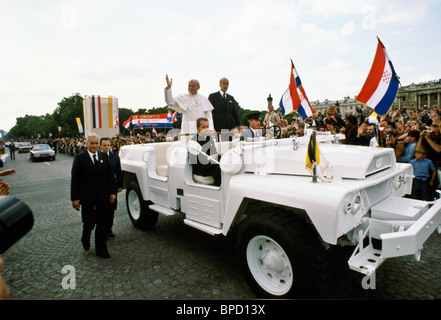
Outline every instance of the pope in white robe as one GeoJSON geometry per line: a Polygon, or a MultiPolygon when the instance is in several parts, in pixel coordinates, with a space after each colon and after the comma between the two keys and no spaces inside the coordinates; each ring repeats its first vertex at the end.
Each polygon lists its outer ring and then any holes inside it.
{"type": "MultiPolygon", "coordinates": [[[[190,80],[188,84],[188,93],[179,95],[174,97],[171,89],[172,83],[172,79],[169,79],[166,75],[167,86],[164,91],[165,95],[165,101],[167,106],[180,113],[182,113],[181,134],[187,134],[192,135],[197,133],[196,119],[203,117],[208,119],[209,123],[209,129],[214,131],[214,128],[212,114],[213,107],[208,98],[198,93],[200,86],[198,80],[190,80]]],[[[182,140],[188,140],[188,136],[187,138],[182,140]]]]}

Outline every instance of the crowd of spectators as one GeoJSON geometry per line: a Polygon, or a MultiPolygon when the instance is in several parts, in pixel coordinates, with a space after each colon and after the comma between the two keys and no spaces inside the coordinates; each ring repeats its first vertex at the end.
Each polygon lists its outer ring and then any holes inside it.
{"type": "MultiPolygon", "coordinates": [[[[370,113],[365,110],[357,109],[357,114],[348,113],[344,115],[339,114],[334,106],[329,106],[325,114],[318,112],[304,121],[294,115],[291,124],[282,116],[279,124],[281,128],[281,138],[288,138],[292,136],[302,137],[306,134],[306,127],[312,127],[321,132],[329,131],[333,134],[344,134],[345,138],[341,143],[370,146],[377,144],[381,147],[389,147],[394,149],[397,161],[406,162],[414,158],[414,150],[417,145],[427,148],[427,158],[433,161],[436,167],[441,166],[441,137],[440,130],[441,126],[440,111],[434,106],[430,109],[426,107],[421,110],[416,110],[412,107],[408,109],[393,109],[387,115],[377,118],[378,125],[369,122],[370,113]]],[[[128,135],[117,135],[111,138],[113,151],[118,151],[124,145],[174,141],[178,140],[178,134],[159,132],[157,136],[153,136],[148,132],[144,134],[135,133],[128,135]]],[[[59,153],[74,155],[85,150],[85,137],[65,137],[61,138],[26,139],[32,143],[46,143],[59,153]]],[[[235,131],[236,135],[240,135],[241,127],[237,127],[235,131]]],[[[266,127],[262,124],[261,129],[265,131],[266,127]]]]}
{"type": "MultiPolygon", "coordinates": [[[[441,126],[440,111],[436,106],[422,108],[418,110],[414,108],[393,109],[386,115],[372,119],[370,114],[358,108],[357,114],[348,113],[343,116],[338,114],[334,106],[329,106],[324,116],[319,112],[306,120],[308,126],[315,127],[317,131],[329,131],[334,134],[341,133],[346,137],[341,143],[354,145],[377,146],[388,148],[393,148],[397,162],[406,163],[411,163],[414,168],[414,180],[411,198],[426,200],[433,200],[436,196],[436,190],[441,185],[441,180],[437,173],[441,168],[441,135],[440,130],[441,126]]],[[[288,137],[292,135],[301,136],[305,134],[305,122],[295,117],[290,125],[284,118],[280,124],[282,128],[282,137],[288,137]]]]}
{"type": "MultiPolygon", "coordinates": [[[[367,146],[377,146],[389,148],[393,148],[397,162],[410,163],[415,166],[416,152],[422,153],[424,158],[432,162],[435,170],[430,170],[428,177],[423,177],[430,185],[431,194],[429,198],[432,199],[441,180],[433,172],[441,171],[441,135],[440,131],[441,125],[440,112],[435,105],[431,108],[425,107],[419,110],[411,108],[392,109],[387,115],[377,117],[376,124],[372,123],[371,113],[358,108],[356,114],[348,113],[344,115],[339,114],[337,109],[333,106],[329,106],[324,114],[318,112],[304,121],[294,115],[290,124],[285,118],[280,117],[279,123],[281,131],[280,138],[287,138],[294,136],[300,137],[306,135],[306,127],[314,127],[319,133],[328,131],[334,134],[343,134],[345,138],[339,143],[367,146]]],[[[123,145],[152,143],[178,140],[178,134],[172,134],[160,131],[155,137],[148,132],[144,134],[118,135],[111,137],[112,150],[117,153],[123,145]]],[[[47,143],[57,152],[73,156],[85,150],[85,137],[75,138],[38,139],[26,140],[32,143],[47,143]]],[[[243,126],[235,128],[235,134],[239,136],[243,126]]],[[[268,128],[262,125],[261,129],[264,131],[268,128]]]]}
{"type": "MultiPolygon", "coordinates": [[[[51,138],[22,139],[13,140],[15,143],[24,141],[31,142],[31,144],[47,144],[58,153],[69,155],[73,156],[86,150],[86,137],[73,137],[51,138]]],[[[155,137],[151,136],[148,132],[145,134],[138,134],[125,136],[118,134],[110,138],[113,151],[118,152],[122,145],[153,143],[171,141],[169,136],[168,138],[165,133],[161,132],[155,137]]],[[[176,137],[172,137],[172,139],[177,140],[177,135],[176,137]]]]}

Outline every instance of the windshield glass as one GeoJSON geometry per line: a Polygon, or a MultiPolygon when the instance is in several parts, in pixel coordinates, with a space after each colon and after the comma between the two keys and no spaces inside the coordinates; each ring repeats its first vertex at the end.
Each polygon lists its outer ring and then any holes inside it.
{"type": "Polygon", "coordinates": [[[46,150],[50,149],[49,145],[43,144],[41,145],[35,145],[33,146],[33,150],[46,150]]]}

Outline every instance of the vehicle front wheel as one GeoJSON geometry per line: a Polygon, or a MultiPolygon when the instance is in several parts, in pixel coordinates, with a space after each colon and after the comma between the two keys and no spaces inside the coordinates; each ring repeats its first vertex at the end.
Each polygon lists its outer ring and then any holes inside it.
{"type": "Polygon", "coordinates": [[[126,190],[126,204],[129,216],[132,223],[135,227],[142,230],[146,230],[153,229],[157,222],[159,214],[148,207],[153,203],[150,201],[144,201],[140,189],[138,185],[135,181],[131,181],[126,190]]]}
{"type": "Polygon", "coordinates": [[[248,284],[259,297],[266,298],[316,298],[325,295],[329,286],[330,276],[326,251],[316,233],[308,223],[297,217],[293,213],[277,209],[273,212],[257,212],[246,218],[238,230],[237,239],[237,251],[240,265],[244,272],[248,284]]]}

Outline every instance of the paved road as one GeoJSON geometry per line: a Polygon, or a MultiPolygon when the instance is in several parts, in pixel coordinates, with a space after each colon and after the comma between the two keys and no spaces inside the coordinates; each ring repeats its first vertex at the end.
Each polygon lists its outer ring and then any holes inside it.
{"type": "MultiPolygon", "coordinates": [[[[11,194],[25,201],[34,212],[35,224],[32,230],[3,255],[5,265],[3,274],[11,289],[10,300],[35,299],[140,299],[204,300],[208,299],[223,300],[247,300],[256,298],[238,271],[233,242],[230,238],[213,237],[184,225],[182,215],[169,218],[160,216],[156,230],[152,232],[139,231],[132,226],[125,209],[124,190],[118,197],[118,208],[116,212],[114,231],[117,237],[108,241],[109,251],[113,258],[106,260],[97,258],[93,249],[85,253],[80,243],[81,231],[81,220],[79,214],[71,206],[69,195],[72,157],[59,154],[56,161],[31,163],[26,154],[19,154],[15,161],[7,161],[5,168],[16,168],[17,174],[4,178],[11,186],[11,194]]],[[[375,289],[362,289],[363,276],[347,269],[345,256],[349,253],[344,250],[332,250],[332,257],[335,281],[329,298],[336,299],[441,299],[441,236],[434,234],[428,240],[419,263],[414,262],[411,256],[387,260],[375,275],[375,289]]]]}

